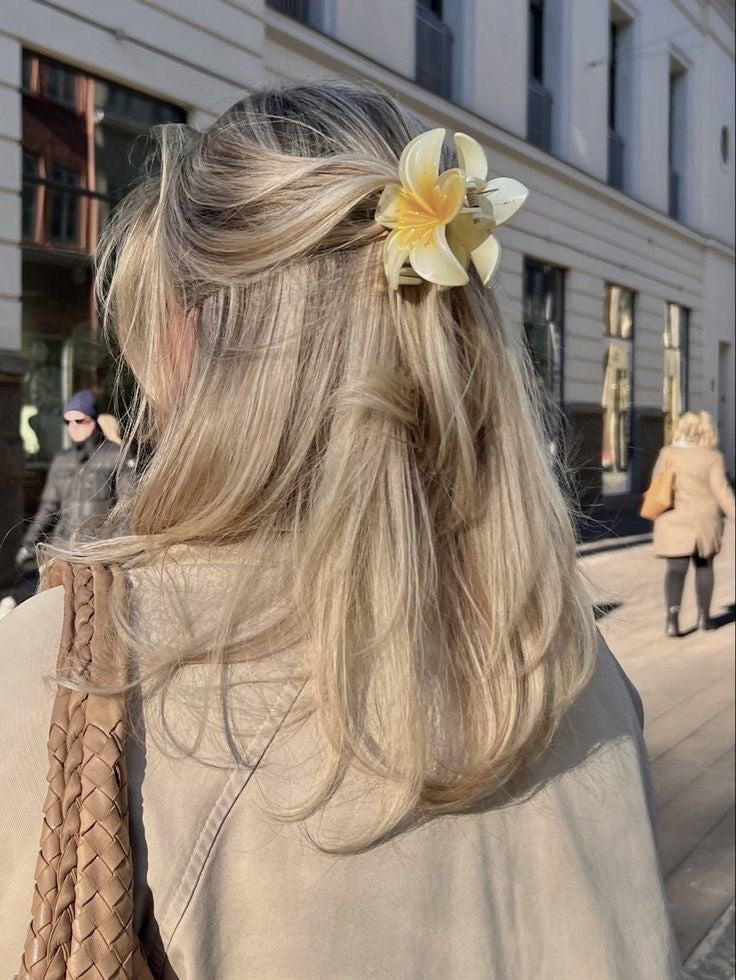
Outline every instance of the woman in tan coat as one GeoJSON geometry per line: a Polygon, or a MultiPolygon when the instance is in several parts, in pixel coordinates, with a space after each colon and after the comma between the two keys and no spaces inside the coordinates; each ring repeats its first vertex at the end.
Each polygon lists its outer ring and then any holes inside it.
{"type": "Polygon", "coordinates": [[[679,636],[679,615],[686,574],[691,560],[695,569],[695,582],[698,612],[698,629],[711,629],[710,608],[714,584],[713,558],[721,549],[724,512],[732,521],[734,517],[734,495],[726,479],[722,454],[716,450],[717,440],[711,417],[708,412],[691,412],[682,415],[675,427],[672,444],[661,450],[653,472],[653,477],[670,467],[674,474],[674,507],[657,518],[654,523],[654,549],[657,556],[666,558],[665,593],[667,611],[666,630],[667,636],[679,636]]]}
{"type": "Polygon", "coordinates": [[[20,977],[120,975],[151,976],[192,980],[412,978],[664,980],[680,976],[657,862],[639,700],[594,629],[592,605],[577,570],[574,529],[550,457],[517,339],[504,330],[488,287],[500,253],[491,232],[521,205],[526,190],[513,179],[489,179],[483,149],[467,135],[426,132],[389,97],[341,83],[254,93],[202,133],[170,124],[159,131],[160,159],[117,214],[100,253],[101,304],[141,390],[135,442],[150,450],[119,538],[86,543],[43,568],[46,589],[0,622],[0,880],[0,974],[20,977]],[[44,682],[56,665],[58,691],[44,682]]]}

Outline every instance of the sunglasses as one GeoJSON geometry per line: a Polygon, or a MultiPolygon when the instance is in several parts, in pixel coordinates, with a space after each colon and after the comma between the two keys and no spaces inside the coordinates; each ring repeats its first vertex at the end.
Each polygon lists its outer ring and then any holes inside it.
{"type": "Polygon", "coordinates": [[[94,422],[95,420],[88,417],[80,419],[63,419],[65,425],[86,425],[94,422]]]}

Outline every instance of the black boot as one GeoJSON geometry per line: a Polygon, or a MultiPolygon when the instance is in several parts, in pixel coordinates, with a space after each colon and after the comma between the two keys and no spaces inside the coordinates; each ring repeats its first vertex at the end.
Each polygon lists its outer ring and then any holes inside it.
{"type": "Polygon", "coordinates": [[[713,629],[713,625],[709,615],[709,611],[700,607],[698,610],[698,615],[697,626],[699,630],[705,631],[709,631],[713,629]]]}
{"type": "Polygon", "coordinates": [[[679,628],[679,606],[674,606],[668,608],[666,626],[666,633],[667,637],[677,637],[680,635],[679,628]]]}

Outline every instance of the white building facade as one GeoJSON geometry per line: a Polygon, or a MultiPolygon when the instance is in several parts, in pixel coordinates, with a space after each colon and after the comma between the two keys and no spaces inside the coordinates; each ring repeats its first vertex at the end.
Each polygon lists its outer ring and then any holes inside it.
{"type": "Polygon", "coordinates": [[[152,123],[178,118],[203,127],[254,85],[338,75],[362,77],[384,86],[429,124],[470,133],[486,147],[493,173],[517,177],[531,189],[528,203],[501,235],[503,261],[495,286],[511,329],[523,331],[542,382],[563,412],[585,502],[599,517],[632,512],[675,415],[687,407],[708,409],[717,421],[728,470],[734,472],[734,0],[327,0],[13,0],[0,9],[0,536],[7,536],[0,578],[10,575],[7,556],[17,544],[16,525],[31,509],[51,453],[63,443],[59,413],[64,398],[83,383],[106,389],[104,361],[94,353],[96,324],[90,295],[91,257],[97,232],[132,176],[128,154],[136,136],[152,123]]]}

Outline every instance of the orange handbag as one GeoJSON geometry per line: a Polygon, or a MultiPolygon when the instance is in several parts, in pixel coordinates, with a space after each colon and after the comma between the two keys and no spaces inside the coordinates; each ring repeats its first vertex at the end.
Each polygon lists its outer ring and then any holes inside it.
{"type": "Polygon", "coordinates": [[[640,512],[641,517],[653,521],[661,515],[674,507],[675,475],[669,462],[666,461],[664,470],[652,479],[651,483],[644,496],[640,512]]]}

